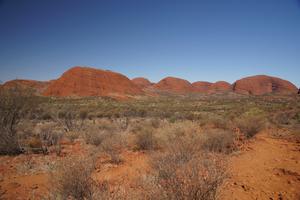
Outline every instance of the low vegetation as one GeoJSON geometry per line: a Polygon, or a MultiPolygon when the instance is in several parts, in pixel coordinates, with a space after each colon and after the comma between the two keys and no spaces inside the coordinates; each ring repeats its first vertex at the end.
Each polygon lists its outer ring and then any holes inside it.
{"type": "Polygon", "coordinates": [[[80,200],[89,199],[96,199],[95,196],[98,192],[98,186],[96,182],[92,179],[91,175],[94,169],[94,161],[92,158],[74,157],[70,157],[63,160],[57,165],[55,170],[53,173],[51,199],[76,199],[80,200]]]}
{"type": "MultiPolygon", "coordinates": [[[[300,121],[300,106],[296,98],[284,97],[257,97],[229,96],[225,97],[215,96],[163,97],[120,102],[109,99],[94,98],[68,99],[58,99],[34,97],[28,94],[2,93],[0,103],[0,155],[14,155],[23,153],[32,154],[40,154],[40,156],[54,156],[57,163],[54,168],[49,169],[52,178],[51,183],[52,190],[50,195],[52,199],[180,199],[217,199],[219,187],[227,177],[227,159],[232,152],[239,150],[242,139],[249,139],[267,128],[288,131],[296,135],[300,121]],[[146,157],[149,168],[140,181],[136,183],[136,187],[125,192],[120,184],[117,193],[114,184],[97,180],[94,175],[95,171],[101,174],[102,169],[112,168],[116,170],[129,163],[126,156],[128,152],[138,156],[146,157]],[[88,156],[90,151],[94,153],[92,157],[88,156]]],[[[33,158],[29,163],[35,163],[33,158]]]]}

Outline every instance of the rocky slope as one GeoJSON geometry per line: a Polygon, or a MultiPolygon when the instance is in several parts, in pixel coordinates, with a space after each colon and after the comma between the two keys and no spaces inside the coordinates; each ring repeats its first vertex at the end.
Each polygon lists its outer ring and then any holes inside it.
{"type": "Polygon", "coordinates": [[[153,85],[153,88],[159,91],[167,92],[171,93],[180,94],[186,94],[194,92],[194,89],[191,83],[186,80],[178,78],[172,77],[166,77],[157,83],[153,85]]]}
{"type": "Polygon", "coordinates": [[[223,81],[219,81],[214,83],[209,87],[209,93],[225,92],[233,90],[232,89],[232,87],[230,83],[223,81]]]}
{"type": "Polygon", "coordinates": [[[86,67],[73,67],[67,71],[58,79],[50,84],[43,94],[43,95],[48,96],[57,96],[62,97],[73,96],[77,96],[81,97],[86,96],[109,96],[113,97],[116,96],[123,97],[127,95],[139,95],[143,94],[142,90],[132,82],[125,76],[121,74],[110,71],[108,71],[86,67]]]}
{"type": "Polygon", "coordinates": [[[237,81],[233,84],[233,91],[242,94],[244,94],[261,95],[269,93],[283,94],[287,94],[292,93],[296,94],[298,90],[297,87],[290,82],[276,77],[274,77],[263,75],[256,75],[258,76],[254,76],[243,78],[237,81]]]}
{"type": "Polygon", "coordinates": [[[196,82],[195,82],[191,85],[193,86],[195,91],[201,93],[215,93],[231,91],[232,89],[232,87],[230,83],[224,81],[220,81],[213,83],[202,81],[198,81],[196,82]]]}
{"type": "Polygon", "coordinates": [[[39,95],[40,94],[47,88],[50,83],[50,82],[45,81],[41,81],[29,80],[15,79],[17,80],[13,80],[5,82],[4,84],[0,86],[1,89],[12,89],[16,88],[20,89],[29,90],[30,92],[34,92],[34,93],[39,95]]]}
{"type": "Polygon", "coordinates": [[[147,79],[142,77],[138,77],[131,80],[131,81],[138,86],[143,89],[144,88],[151,86],[153,84],[147,79]]]}
{"type": "Polygon", "coordinates": [[[198,92],[202,93],[206,93],[208,92],[210,87],[212,84],[212,83],[204,81],[198,81],[193,83],[192,82],[192,86],[193,86],[195,91],[198,92]]]}

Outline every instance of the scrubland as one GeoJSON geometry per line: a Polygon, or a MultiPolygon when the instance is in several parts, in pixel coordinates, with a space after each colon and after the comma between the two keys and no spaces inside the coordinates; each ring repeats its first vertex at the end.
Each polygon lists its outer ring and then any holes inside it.
{"type": "MultiPolygon", "coordinates": [[[[220,95],[167,96],[141,98],[122,101],[106,98],[53,98],[32,96],[22,92],[2,92],[0,104],[0,155],[0,197],[4,199],[201,199],[224,199],[232,194],[225,191],[235,174],[231,171],[234,160],[247,153],[260,134],[275,141],[286,141],[286,145],[295,145],[294,154],[298,159],[300,151],[300,105],[298,96],[246,96],[229,93],[220,95]]],[[[299,164],[296,159],[292,183],[298,188],[300,184],[299,164]]],[[[290,194],[280,193],[295,199],[299,196],[299,190],[290,194]]],[[[249,194],[245,199],[250,199],[254,196],[249,194]]]]}

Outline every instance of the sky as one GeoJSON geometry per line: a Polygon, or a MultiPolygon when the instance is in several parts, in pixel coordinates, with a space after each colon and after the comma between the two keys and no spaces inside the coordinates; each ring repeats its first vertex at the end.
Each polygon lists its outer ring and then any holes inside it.
{"type": "Polygon", "coordinates": [[[192,82],[200,80],[214,82],[220,80],[224,80],[232,83],[236,80],[246,76],[261,74],[276,76],[290,81],[300,87],[300,0],[0,0],[0,78],[2,82],[18,78],[19,79],[49,80],[58,78],[62,73],[73,66],[87,66],[119,72],[131,78],[143,76],[155,82],[167,76],[173,76],[183,78],[192,82]]]}

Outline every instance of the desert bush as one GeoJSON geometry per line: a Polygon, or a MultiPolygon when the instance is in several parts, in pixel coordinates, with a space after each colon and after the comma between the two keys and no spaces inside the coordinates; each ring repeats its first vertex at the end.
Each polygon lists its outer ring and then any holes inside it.
{"type": "Polygon", "coordinates": [[[110,157],[110,162],[114,164],[119,164],[123,161],[120,155],[120,151],[121,151],[125,144],[124,143],[123,137],[121,135],[113,134],[107,134],[106,133],[105,138],[100,145],[100,151],[101,151],[109,155],[110,157]]]}
{"type": "Polygon", "coordinates": [[[220,129],[229,129],[230,125],[231,125],[231,121],[228,119],[227,119],[224,117],[212,114],[209,115],[205,117],[202,117],[200,121],[201,126],[209,126],[220,129]]]}
{"type": "Polygon", "coordinates": [[[163,195],[162,199],[196,199],[205,200],[216,199],[217,195],[217,188],[221,185],[223,181],[226,176],[225,169],[225,165],[222,159],[218,155],[214,154],[204,154],[198,153],[193,155],[187,160],[181,160],[175,155],[169,152],[154,157],[152,162],[153,166],[157,173],[155,177],[156,184],[161,191],[159,192],[163,195]]]}
{"type": "Polygon", "coordinates": [[[33,137],[29,139],[27,143],[28,147],[27,151],[29,152],[30,151],[34,153],[45,153],[43,154],[47,153],[47,149],[43,144],[40,138],[36,137],[33,137]]]}
{"type": "Polygon", "coordinates": [[[199,135],[195,135],[197,134],[193,135],[176,135],[176,136],[169,139],[169,143],[166,146],[166,151],[167,151],[174,155],[179,162],[185,162],[189,160],[196,154],[200,152],[201,152],[202,148],[201,143],[202,145],[202,137],[199,135]]]}
{"type": "Polygon", "coordinates": [[[76,112],[72,111],[70,110],[72,109],[65,109],[67,110],[62,110],[58,112],[58,114],[53,116],[52,118],[56,121],[61,124],[65,131],[66,132],[75,132],[80,130],[83,126],[84,119],[83,121],[82,119],[80,124],[79,125],[76,112]]]}
{"type": "Polygon", "coordinates": [[[49,146],[55,145],[58,144],[59,141],[63,136],[64,135],[57,130],[56,129],[57,124],[45,124],[40,127],[39,126],[38,134],[41,140],[42,142],[43,140],[44,145],[49,146]]]}
{"type": "Polygon", "coordinates": [[[49,113],[44,113],[41,117],[42,120],[51,120],[52,118],[51,114],[49,113]]]}
{"type": "Polygon", "coordinates": [[[242,116],[236,120],[236,125],[247,138],[250,138],[254,136],[265,127],[266,122],[263,117],[259,116],[250,116],[244,115],[242,116]]]}
{"type": "Polygon", "coordinates": [[[92,158],[74,157],[69,157],[59,162],[57,166],[51,177],[52,195],[51,193],[53,199],[76,199],[80,200],[89,199],[93,199],[95,193],[98,193],[98,186],[96,182],[90,177],[94,169],[94,161],[92,158]]]}
{"type": "Polygon", "coordinates": [[[126,118],[120,118],[118,121],[118,126],[119,126],[121,130],[125,131],[128,127],[129,125],[129,120],[130,122],[129,118],[125,117],[126,118]]]}
{"type": "Polygon", "coordinates": [[[102,120],[98,123],[98,127],[100,130],[104,130],[111,133],[115,132],[118,128],[115,123],[112,122],[114,121],[106,120],[102,120]]]}
{"type": "Polygon", "coordinates": [[[20,145],[18,132],[17,131],[17,127],[22,118],[24,118],[27,113],[33,108],[33,104],[36,104],[35,99],[28,91],[15,89],[13,90],[1,90],[0,93],[0,154],[17,154],[22,152],[22,149],[20,145]]]}
{"type": "Polygon", "coordinates": [[[82,120],[85,120],[88,116],[88,112],[85,110],[81,110],[79,114],[79,118],[82,120]]]}
{"type": "Polygon", "coordinates": [[[136,144],[135,149],[138,150],[152,150],[156,148],[157,146],[157,142],[153,132],[154,130],[152,128],[146,127],[144,128],[143,128],[137,133],[136,134],[136,144]]]}
{"type": "Polygon", "coordinates": [[[288,111],[282,111],[274,114],[272,118],[273,125],[274,124],[278,126],[285,125],[285,126],[290,125],[299,124],[300,120],[300,113],[295,110],[292,110],[288,111]]]}
{"type": "Polygon", "coordinates": [[[169,117],[168,120],[170,123],[175,123],[178,119],[179,121],[179,117],[177,115],[173,115],[169,117]]]}
{"type": "Polygon", "coordinates": [[[222,142],[217,138],[217,134],[223,138],[226,131],[215,133],[214,137],[208,136],[200,131],[199,126],[197,123],[189,121],[185,121],[167,125],[158,129],[158,132],[164,140],[163,147],[163,151],[154,153],[151,158],[151,164],[155,172],[152,178],[153,178],[156,184],[151,184],[150,190],[159,191],[162,195],[161,199],[204,199],[202,200],[216,199],[218,187],[220,186],[226,176],[226,165],[224,155],[219,153],[219,151],[223,152],[227,143],[222,142]]]}
{"type": "Polygon", "coordinates": [[[90,128],[85,130],[84,138],[87,144],[91,144],[97,146],[98,146],[103,142],[106,137],[108,137],[108,132],[95,127],[90,127],[90,128]]]}
{"type": "Polygon", "coordinates": [[[88,111],[84,110],[81,110],[79,113],[79,118],[81,122],[80,123],[80,127],[78,128],[82,129],[85,123],[86,119],[88,119],[88,111]]]}
{"type": "Polygon", "coordinates": [[[73,142],[80,137],[81,133],[77,131],[69,131],[64,134],[71,142],[73,142]]]}
{"type": "Polygon", "coordinates": [[[163,126],[156,130],[156,137],[160,147],[169,151],[174,151],[174,153],[179,153],[184,157],[199,151],[201,150],[201,143],[203,140],[202,135],[199,128],[200,128],[198,124],[194,122],[188,121],[183,121],[181,122],[167,124],[163,126]]]}
{"type": "Polygon", "coordinates": [[[152,118],[150,121],[151,126],[154,128],[159,128],[159,127],[161,123],[161,121],[160,120],[156,118],[152,118]]]}
{"type": "Polygon", "coordinates": [[[222,153],[231,153],[236,147],[234,146],[234,142],[235,138],[233,132],[229,130],[217,129],[210,129],[212,130],[208,130],[203,133],[203,138],[202,145],[203,149],[211,152],[222,153]]]}

